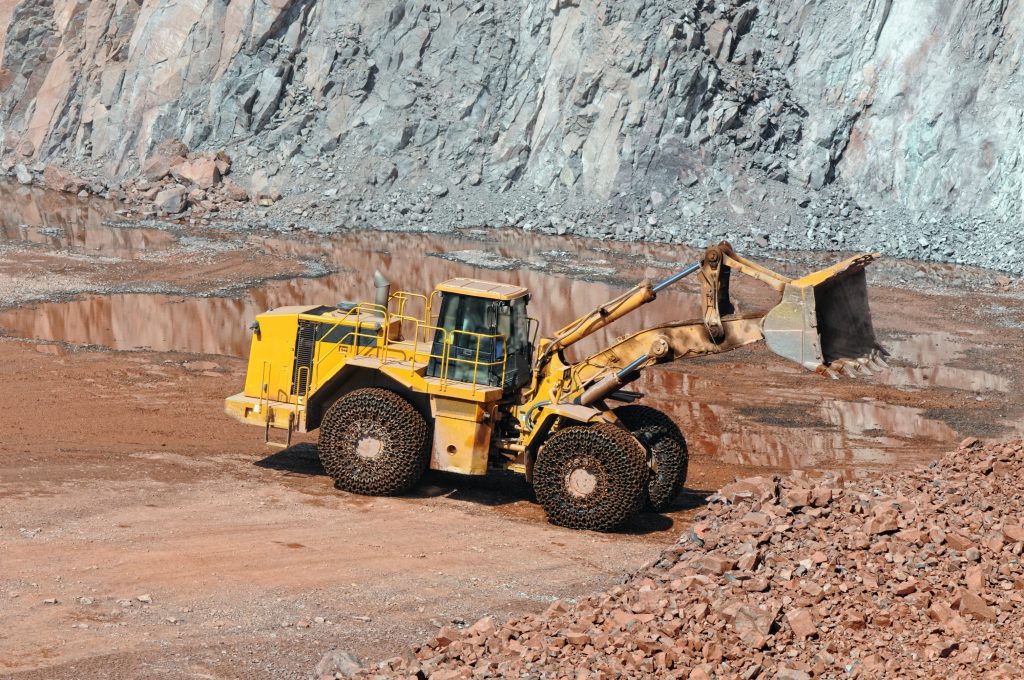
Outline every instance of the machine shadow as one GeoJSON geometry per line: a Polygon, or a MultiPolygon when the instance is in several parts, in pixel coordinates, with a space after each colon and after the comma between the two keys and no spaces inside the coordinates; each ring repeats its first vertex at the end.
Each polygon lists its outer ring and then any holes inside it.
{"type": "Polygon", "coordinates": [[[492,472],[483,476],[462,475],[430,470],[408,496],[425,498],[443,496],[455,500],[493,507],[524,501],[536,503],[532,489],[522,476],[515,473],[500,471],[492,472]]]}
{"type": "Polygon", "coordinates": [[[684,488],[676,497],[668,510],[662,513],[647,512],[643,511],[634,516],[620,529],[618,533],[637,535],[668,531],[674,528],[681,532],[684,528],[683,524],[688,524],[691,518],[689,512],[706,505],[708,497],[713,493],[712,491],[684,488]]]}
{"type": "Polygon", "coordinates": [[[284,472],[289,475],[306,476],[325,476],[326,472],[320,461],[316,445],[311,443],[300,443],[276,452],[252,463],[258,467],[284,472]]]}
{"type": "MultiPolygon", "coordinates": [[[[520,474],[509,472],[493,472],[484,476],[470,476],[429,470],[416,487],[403,496],[407,498],[427,498],[446,497],[453,500],[489,507],[496,507],[522,502],[537,504],[533,489],[520,474]]],[[[666,513],[640,512],[615,533],[638,535],[668,531],[682,518],[676,516],[704,506],[712,491],[684,488],[678,495],[666,513]]],[[[278,471],[290,476],[327,476],[319,458],[316,445],[312,443],[299,443],[271,454],[253,463],[257,467],[278,471]]]]}

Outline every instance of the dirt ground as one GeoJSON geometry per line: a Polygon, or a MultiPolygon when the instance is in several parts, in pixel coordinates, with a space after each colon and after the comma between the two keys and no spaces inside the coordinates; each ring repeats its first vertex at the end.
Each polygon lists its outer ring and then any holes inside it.
{"type": "Polygon", "coordinates": [[[687,511],[721,480],[698,474],[676,513],[639,518],[626,534],[610,536],[563,530],[547,525],[525,486],[514,479],[475,481],[432,475],[410,498],[363,498],[335,492],[308,444],[273,453],[265,449],[259,432],[220,417],[223,396],[234,390],[243,369],[241,360],[147,353],[69,352],[53,346],[1,341],[5,423],[0,461],[0,595],[4,624],[0,631],[0,675],[22,678],[91,677],[305,677],[324,651],[340,646],[368,656],[393,655],[436,628],[433,623],[542,609],[555,597],[566,598],[604,586],[653,557],[686,519],[687,511]]]}
{"type": "MultiPolygon", "coordinates": [[[[669,410],[687,433],[692,457],[687,488],[670,514],[639,516],[622,534],[604,535],[549,527],[525,484],[513,477],[478,480],[431,474],[412,496],[401,498],[362,498],[334,491],[308,442],[284,451],[265,447],[260,430],[235,424],[222,414],[222,398],[239,390],[245,370],[246,326],[256,312],[288,302],[328,303],[365,293],[371,271],[379,266],[410,289],[425,288],[450,275],[472,275],[528,284],[534,291],[533,310],[550,329],[608,298],[626,282],[664,275],[696,256],[690,249],[575,241],[481,232],[450,237],[363,233],[323,239],[111,227],[111,207],[68,206],[45,196],[18,194],[22,212],[4,217],[0,256],[0,363],[5,389],[0,394],[0,677],[37,678],[306,677],[324,652],[338,647],[375,660],[393,655],[452,621],[543,610],[549,602],[604,589],[657,555],[684,528],[707,493],[740,476],[797,468],[840,469],[860,476],[880,467],[912,467],[969,436],[1005,436],[1024,431],[1021,284],[983,272],[912,263],[878,264],[871,283],[875,331],[890,353],[891,369],[874,376],[833,382],[805,372],[758,348],[656,370],[640,383],[650,403],[669,410]],[[324,269],[338,272],[315,280],[287,278],[324,269]]],[[[695,289],[685,286],[637,317],[634,327],[692,315],[695,289]]],[[[794,256],[793,268],[814,268],[837,256],[794,256]]],[[[741,284],[736,292],[755,306],[768,298],[741,284]]]]}

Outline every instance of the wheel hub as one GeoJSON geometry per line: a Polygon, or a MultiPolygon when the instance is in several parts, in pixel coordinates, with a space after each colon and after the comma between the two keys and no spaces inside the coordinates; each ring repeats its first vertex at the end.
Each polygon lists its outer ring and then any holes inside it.
{"type": "Polygon", "coordinates": [[[356,454],[363,458],[372,460],[377,458],[384,450],[384,444],[382,440],[373,436],[364,436],[358,440],[356,447],[356,454]]]}
{"type": "Polygon", "coordinates": [[[574,496],[580,498],[591,495],[597,487],[597,477],[589,470],[585,468],[576,468],[567,475],[566,484],[568,491],[574,496]]]}

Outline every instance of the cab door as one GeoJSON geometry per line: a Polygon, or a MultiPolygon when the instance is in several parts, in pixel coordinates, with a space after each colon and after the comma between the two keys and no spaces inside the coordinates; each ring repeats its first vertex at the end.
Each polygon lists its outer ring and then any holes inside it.
{"type": "Polygon", "coordinates": [[[501,367],[497,365],[497,378],[494,377],[493,362],[500,362],[502,346],[494,337],[497,325],[497,300],[461,294],[443,293],[437,323],[438,327],[432,345],[431,358],[428,364],[427,375],[452,380],[483,385],[496,386],[500,385],[501,367]],[[443,359],[447,354],[447,370],[445,371],[443,359]]]}
{"type": "Polygon", "coordinates": [[[437,323],[439,327],[434,338],[426,375],[502,388],[507,392],[519,388],[528,381],[532,350],[529,340],[529,320],[526,315],[526,297],[510,300],[498,300],[461,294],[443,293],[437,323]],[[444,355],[447,341],[447,376],[442,376],[444,355]]]}

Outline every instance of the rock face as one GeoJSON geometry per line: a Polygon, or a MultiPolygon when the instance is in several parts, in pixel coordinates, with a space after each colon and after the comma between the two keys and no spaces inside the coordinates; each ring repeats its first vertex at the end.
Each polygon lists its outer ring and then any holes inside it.
{"type": "MultiPolygon", "coordinates": [[[[0,1],[4,22],[0,122],[8,154],[102,167],[113,178],[163,170],[144,165],[160,142],[176,137],[192,149],[227,149],[245,174],[262,173],[258,192],[308,190],[311,175],[328,182],[336,169],[353,185],[386,190],[435,185],[439,178],[496,192],[557,197],[561,212],[611,224],[606,235],[628,238],[702,238],[714,219],[706,207],[719,206],[727,219],[749,223],[769,205],[796,204],[799,192],[840,191],[790,234],[781,223],[770,226],[774,243],[836,247],[891,240],[907,254],[950,259],[972,248],[973,219],[997,225],[1018,218],[1024,201],[1024,176],[1020,172],[1024,122],[1012,102],[1024,100],[1020,61],[1024,48],[1024,20],[1002,0],[963,3],[950,0],[782,1],[627,0],[610,4],[593,0],[318,2],[295,0],[87,3],[64,0],[0,1]],[[966,233],[953,235],[923,227],[904,241],[905,224],[877,227],[874,213],[887,210],[907,219],[938,216],[966,233]]],[[[1013,234],[997,228],[983,245],[990,250],[1010,246],[1013,234]]]]}

